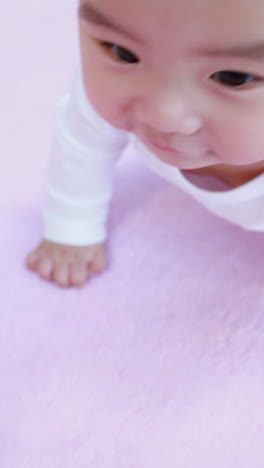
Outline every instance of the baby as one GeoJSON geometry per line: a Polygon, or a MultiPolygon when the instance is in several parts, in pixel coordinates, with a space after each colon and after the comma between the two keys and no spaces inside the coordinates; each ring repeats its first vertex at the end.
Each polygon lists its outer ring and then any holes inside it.
{"type": "Polygon", "coordinates": [[[183,189],[214,213],[246,229],[258,231],[264,230],[264,4],[262,0],[80,0],[79,17],[81,64],[75,75],[71,93],[60,100],[57,110],[52,152],[47,181],[47,201],[44,216],[44,240],[26,259],[27,266],[43,278],[64,287],[82,285],[94,274],[103,272],[107,266],[106,227],[109,205],[113,188],[114,169],[118,160],[128,143],[134,146],[150,168],[183,189]],[[202,186],[205,174],[211,177],[226,184],[219,189],[209,190],[202,186]]]}

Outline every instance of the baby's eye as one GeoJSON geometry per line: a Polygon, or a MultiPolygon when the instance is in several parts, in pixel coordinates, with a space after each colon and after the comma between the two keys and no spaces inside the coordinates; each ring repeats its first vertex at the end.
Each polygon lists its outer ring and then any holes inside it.
{"type": "Polygon", "coordinates": [[[210,78],[213,80],[218,82],[224,86],[233,88],[237,88],[242,87],[253,82],[258,81],[258,79],[256,76],[245,73],[232,71],[221,71],[213,74],[210,78]]]}
{"type": "Polygon", "coordinates": [[[112,43],[107,42],[103,42],[102,45],[104,47],[110,51],[112,56],[119,61],[125,63],[129,64],[138,63],[140,61],[137,56],[128,50],[122,47],[112,43]]]}

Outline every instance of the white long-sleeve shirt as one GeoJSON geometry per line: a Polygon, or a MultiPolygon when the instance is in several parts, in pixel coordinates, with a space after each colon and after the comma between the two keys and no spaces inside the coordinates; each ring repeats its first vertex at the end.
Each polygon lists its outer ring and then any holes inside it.
{"type": "Polygon", "coordinates": [[[222,191],[209,191],[199,187],[186,178],[180,170],[161,161],[133,135],[128,132],[114,128],[98,115],[86,96],[82,80],[81,70],[77,69],[71,92],[59,101],[56,114],[54,135],[47,177],[47,200],[44,213],[44,237],[51,241],[69,245],[89,245],[101,242],[106,239],[106,225],[110,202],[113,190],[114,170],[117,162],[128,143],[137,147],[137,151],[150,169],[169,181],[175,184],[194,198],[212,212],[221,217],[248,230],[259,231],[264,231],[264,174],[238,188],[222,191]]]}

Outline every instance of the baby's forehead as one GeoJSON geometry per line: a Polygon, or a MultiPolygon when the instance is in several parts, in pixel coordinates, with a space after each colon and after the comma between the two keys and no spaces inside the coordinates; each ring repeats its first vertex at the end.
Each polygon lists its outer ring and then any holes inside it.
{"type": "MultiPolygon", "coordinates": [[[[253,44],[259,42],[264,41],[264,0],[157,0],[160,10],[159,15],[160,21],[164,26],[163,31],[168,31],[168,37],[171,33],[174,38],[188,42],[192,37],[194,41],[208,42],[216,45],[231,46],[253,44]]],[[[157,31],[161,34],[163,30],[159,30],[157,24],[157,31]]],[[[150,5],[152,0],[145,0],[150,5]]]]}
{"type": "MultiPolygon", "coordinates": [[[[143,15],[147,14],[154,15],[158,13],[161,19],[165,16],[173,21],[182,18],[193,18],[195,17],[200,20],[210,18],[213,22],[217,22],[218,19],[225,19],[225,21],[231,21],[235,24],[243,21],[247,23],[250,20],[257,19],[260,13],[264,13],[264,0],[139,0],[125,0],[125,4],[129,3],[143,15]]],[[[261,19],[263,20],[263,15],[261,19]]]]}
{"type": "Polygon", "coordinates": [[[263,19],[264,15],[264,0],[124,0],[80,0],[80,4],[89,6],[93,23],[101,23],[104,16],[104,22],[114,24],[116,30],[126,31],[128,36],[143,38],[143,42],[150,40],[155,46],[159,40],[165,45],[169,42],[181,43],[198,41],[199,43],[212,42],[223,46],[255,43],[264,39],[263,19]]]}
{"type": "MultiPolygon", "coordinates": [[[[160,8],[159,13],[161,18],[163,17],[163,13],[172,24],[177,24],[181,21],[193,21],[209,23],[215,26],[221,25],[223,30],[227,27],[233,28],[233,29],[245,27],[245,29],[248,25],[255,26],[261,23],[263,24],[264,12],[264,0],[156,0],[157,4],[160,8]]],[[[146,1],[150,7],[153,1],[149,0],[141,0],[144,2],[146,1]]]]}

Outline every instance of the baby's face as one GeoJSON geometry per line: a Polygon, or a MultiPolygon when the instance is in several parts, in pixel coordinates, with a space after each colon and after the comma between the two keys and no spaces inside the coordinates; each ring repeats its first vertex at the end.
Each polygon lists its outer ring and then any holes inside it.
{"type": "Polygon", "coordinates": [[[99,114],[113,126],[132,132],[158,157],[169,164],[184,169],[192,169],[217,164],[244,165],[264,160],[264,0],[80,0],[81,11],[80,26],[81,52],[85,88],[90,100],[99,114]]]}

